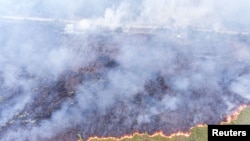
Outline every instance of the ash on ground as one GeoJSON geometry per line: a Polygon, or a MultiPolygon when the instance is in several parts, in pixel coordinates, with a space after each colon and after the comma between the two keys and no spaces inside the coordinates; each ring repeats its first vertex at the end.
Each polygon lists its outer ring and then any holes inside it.
{"type": "Polygon", "coordinates": [[[231,112],[240,105],[249,103],[250,97],[249,93],[250,69],[249,63],[250,57],[250,42],[248,35],[200,31],[195,29],[179,30],[161,29],[150,32],[142,31],[133,33],[120,31],[113,32],[102,30],[77,34],[65,34],[61,23],[45,23],[30,21],[20,21],[15,23],[5,20],[1,21],[0,30],[2,34],[0,40],[0,66],[0,140],[17,141],[53,141],[69,140],[76,141],[79,134],[86,139],[92,136],[105,137],[118,137],[136,132],[147,133],[151,134],[158,131],[162,131],[167,135],[179,131],[188,131],[190,127],[200,124],[218,124],[231,112]]]}

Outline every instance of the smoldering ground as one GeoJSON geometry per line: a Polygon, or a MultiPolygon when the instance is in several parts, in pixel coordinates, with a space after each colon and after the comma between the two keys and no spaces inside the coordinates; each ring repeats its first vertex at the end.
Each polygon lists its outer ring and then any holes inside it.
{"type": "MultiPolygon", "coordinates": [[[[150,16],[150,13],[159,14],[151,1],[141,1],[143,8],[135,7],[133,2],[115,2],[112,7],[109,2],[103,2],[104,7],[100,7],[94,16],[104,15],[100,18],[94,18],[74,23],[64,23],[59,20],[47,21],[21,18],[21,20],[1,18],[0,25],[1,36],[0,41],[0,76],[1,80],[0,99],[0,139],[4,141],[18,140],[22,141],[65,140],[77,140],[77,133],[86,139],[91,136],[113,136],[117,137],[137,131],[142,132],[153,133],[160,130],[167,134],[179,131],[187,131],[190,127],[200,123],[207,124],[216,124],[225,119],[226,115],[240,105],[249,103],[249,62],[250,58],[249,49],[249,34],[240,34],[231,29],[238,29],[246,31],[247,27],[241,28],[245,23],[237,21],[226,25],[229,17],[223,18],[213,17],[211,5],[201,1],[186,3],[178,3],[159,1],[163,5],[172,7],[173,12],[183,6],[196,12],[196,5],[206,9],[194,18],[180,19],[175,17],[185,17],[182,12],[166,15],[169,19],[162,20],[156,17],[150,16]],[[212,18],[209,20],[218,22],[207,30],[201,30],[200,25],[201,21],[208,12],[212,18]],[[127,25],[142,25],[143,20],[148,26],[132,26],[128,29],[127,25]],[[218,32],[218,25],[228,32],[218,32]],[[132,8],[137,14],[130,13],[128,8],[132,8]],[[158,28],[148,28],[151,24],[158,28]]],[[[14,14],[21,9],[20,16],[40,16],[39,9],[43,11],[44,6],[48,8],[43,18],[60,17],[85,17],[79,14],[80,9],[76,3],[67,7],[65,11],[53,13],[49,9],[55,7],[56,3],[33,3],[26,3],[26,8],[14,7],[14,11],[0,10],[5,14],[14,14]],[[72,15],[67,9],[74,9],[72,15]]],[[[11,2],[5,2],[4,5],[11,6],[11,2]]],[[[67,2],[59,4],[67,5],[67,2]]],[[[245,16],[239,16],[242,20],[245,16]]],[[[225,16],[226,12],[221,11],[225,16]]]]}

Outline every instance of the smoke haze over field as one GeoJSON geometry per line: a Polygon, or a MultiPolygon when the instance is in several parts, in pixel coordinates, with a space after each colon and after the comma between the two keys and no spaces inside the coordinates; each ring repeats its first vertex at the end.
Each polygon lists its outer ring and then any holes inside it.
{"type": "Polygon", "coordinates": [[[25,16],[49,18],[78,19],[76,20],[85,19],[92,19],[90,20],[102,19],[102,22],[109,24],[119,23],[124,25],[129,24],[133,24],[163,26],[171,26],[175,27],[186,26],[192,26],[207,27],[217,29],[222,29],[249,30],[248,26],[250,22],[249,17],[249,0],[240,0],[236,1],[232,0],[219,0],[221,1],[212,0],[208,1],[204,0],[140,0],[136,1],[130,0],[123,1],[119,0],[115,1],[105,0],[100,1],[98,0],[78,0],[73,2],[69,0],[60,1],[58,0],[51,1],[47,0],[37,0],[31,1],[25,0],[21,3],[15,0],[11,0],[6,2],[4,1],[0,2],[1,11],[0,11],[1,15],[14,16],[25,16]]]}
{"type": "Polygon", "coordinates": [[[24,1],[21,3],[15,0],[0,1],[0,141],[39,141],[76,140],[78,133],[86,139],[91,136],[120,136],[138,131],[152,133],[160,130],[167,134],[179,131],[187,131],[190,127],[200,123],[211,124],[219,123],[228,114],[238,106],[242,104],[248,104],[250,100],[249,73],[250,52],[249,27],[249,2],[245,0],[232,1],[178,0],[162,0],[116,1],[78,0],[74,2],[68,0],[62,1],[56,0],[52,2],[47,0],[24,1]]]}

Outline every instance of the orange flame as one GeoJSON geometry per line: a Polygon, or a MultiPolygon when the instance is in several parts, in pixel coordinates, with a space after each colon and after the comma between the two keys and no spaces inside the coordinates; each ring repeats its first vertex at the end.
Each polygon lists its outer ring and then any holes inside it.
{"type": "Polygon", "coordinates": [[[236,120],[237,120],[238,117],[244,108],[245,109],[247,107],[249,107],[250,105],[242,105],[240,106],[231,114],[226,117],[226,120],[221,123],[222,124],[227,124],[232,122],[236,120]]]}
{"type": "MultiPolygon", "coordinates": [[[[97,140],[113,140],[120,141],[126,139],[131,139],[135,136],[142,136],[145,134],[136,132],[131,135],[125,135],[121,137],[118,138],[114,137],[91,137],[86,141],[97,140]]],[[[189,133],[187,133],[179,131],[176,133],[172,133],[174,134],[168,135],[168,136],[163,133],[162,131],[159,131],[151,135],[148,136],[150,137],[161,136],[167,138],[172,138],[176,136],[183,136],[187,137],[191,134],[189,133]]]]}
{"type": "MultiPolygon", "coordinates": [[[[113,137],[101,137],[93,136],[95,137],[91,137],[86,141],[97,140],[113,140],[120,141],[126,139],[130,139],[137,135],[138,136],[142,136],[146,134],[142,133],[139,133],[137,130],[136,132],[130,135],[125,135],[119,138],[113,137]]],[[[179,136],[189,137],[191,134],[191,132],[185,132],[179,131],[175,133],[168,135],[166,135],[162,132],[164,131],[158,131],[151,135],[149,135],[147,136],[151,138],[152,137],[160,136],[166,138],[171,138],[179,136]]],[[[197,127],[203,127],[207,125],[204,124],[199,124],[195,126],[190,128],[191,129],[197,127]]]]}
{"type": "MultiPolygon", "coordinates": [[[[191,130],[194,128],[199,127],[203,127],[208,126],[205,124],[198,124],[198,125],[191,127],[189,132],[183,132],[179,131],[175,133],[169,135],[165,135],[162,130],[154,133],[154,134],[148,136],[150,137],[161,136],[165,138],[171,138],[180,136],[189,137],[191,134],[191,130]]],[[[101,137],[93,136],[95,137],[91,137],[86,141],[97,140],[113,140],[120,141],[124,139],[130,139],[134,137],[136,135],[137,135],[141,136],[146,134],[140,133],[137,130],[136,132],[130,135],[125,135],[119,138],[113,137],[101,137]]],[[[226,121],[221,122],[220,124],[226,124],[231,123],[231,122],[236,120],[243,109],[250,106],[250,105],[241,105],[231,114],[226,117],[226,121]]],[[[82,139],[77,140],[80,141],[82,141],[82,139]]]]}

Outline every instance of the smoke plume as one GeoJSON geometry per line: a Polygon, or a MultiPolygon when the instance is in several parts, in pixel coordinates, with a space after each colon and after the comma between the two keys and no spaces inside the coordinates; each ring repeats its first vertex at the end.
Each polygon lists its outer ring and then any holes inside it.
{"type": "Polygon", "coordinates": [[[166,135],[179,131],[188,131],[190,127],[200,124],[217,124],[241,104],[249,104],[250,100],[249,86],[250,70],[249,63],[250,59],[249,20],[249,2],[245,0],[232,1],[178,0],[138,0],[116,1],[78,0],[73,2],[68,0],[60,1],[38,0],[30,1],[26,0],[21,3],[16,0],[0,1],[0,134],[0,141],[46,141],[77,140],[78,133],[86,139],[92,136],[105,137],[109,136],[118,137],[136,132],[146,132],[150,134],[162,130],[166,135]]]}

